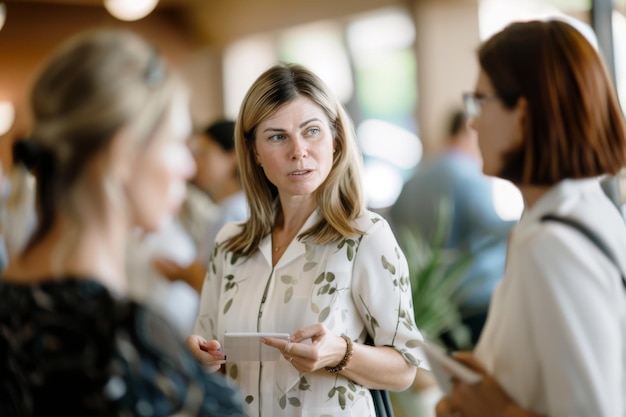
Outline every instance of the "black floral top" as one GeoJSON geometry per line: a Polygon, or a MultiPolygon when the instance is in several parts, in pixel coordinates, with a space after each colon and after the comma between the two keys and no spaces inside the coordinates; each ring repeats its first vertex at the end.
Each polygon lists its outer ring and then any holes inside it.
{"type": "Polygon", "coordinates": [[[221,374],[209,374],[201,368],[166,322],[150,310],[126,299],[117,298],[99,283],[84,279],[68,279],[34,285],[21,285],[0,281],[0,416],[78,415],[83,416],[188,416],[243,417],[242,400],[238,389],[221,374]]]}

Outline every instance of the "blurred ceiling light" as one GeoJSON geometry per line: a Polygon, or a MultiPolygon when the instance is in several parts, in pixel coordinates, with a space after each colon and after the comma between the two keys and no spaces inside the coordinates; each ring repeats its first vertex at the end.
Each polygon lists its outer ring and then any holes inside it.
{"type": "Polygon", "coordinates": [[[126,21],[133,21],[138,20],[146,16],[154,10],[159,0],[104,0],[104,5],[108,12],[118,19],[126,21]]]}
{"type": "Polygon", "coordinates": [[[403,187],[403,179],[399,172],[389,164],[382,162],[375,161],[365,164],[364,186],[367,200],[367,206],[372,209],[382,209],[387,208],[393,205],[397,199],[403,187]]]}
{"type": "Polygon", "coordinates": [[[343,43],[343,31],[338,23],[327,21],[299,26],[281,32],[281,57],[290,62],[297,62],[309,68],[321,78],[334,93],[340,102],[347,103],[354,94],[354,83],[350,61],[343,43]]]}
{"type": "Polygon", "coordinates": [[[411,47],[415,39],[415,27],[410,15],[405,10],[398,8],[390,8],[385,10],[369,13],[349,24],[347,31],[347,40],[351,50],[360,56],[365,55],[369,55],[373,52],[391,49],[398,49],[411,47]]]}
{"type": "Polygon", "coordinates": [[[224,50],[222,71],[224,83],[224,112],[226,116],[236,119],[239,109],[248,89],[260,74],[276,62],[277,59],[273,45],[273,36],[266,34],[257,34],[232,43],[224,50]]]}
{"type": "Polygon", "coordinates": [[[11,128],[14,122],[15,116],[15,111],[14,107],[12,103],[8,101],[0,101],[0,136],[6,134],[11,128]]]}
{"type": "MultiPolygon", "coordinates": [[[[554,2],[539,0],[516,0],[514,3],[509,0],[480,0],[479,5],[479,28],[480,37],[483,41],[501,30],[510,23],[518,21],[523,21],[539,19],[555,15],[562,15],[558,8],[550,3],[556,3],[554,2]]],[[[577,3],[577,1],[570,1],[570,3],[577,3]]],[[[585,7],[583,10],[589,9],[585,7]]]]}
{"type": "Polygon", "coordinates": [[[6,6],[4,3],[0,3],[0,30],[2,29],[6,20],[6,6]]]}
{"type": "Polygon", "coordinates": [[[421,159],[423,152],[422,144],[419,138],[413,133],[403,128],[383,120],[373,119],[369,119],[362,122],[357,129],[357,135],[359,143],[364,154],[386,161],[401,169],[413,169],[421,159]]]}
{"type": "Polygon", "coordinates": [[[524,209],[524,202],[520,190],[510,182],[496,177],[490,177],[493,185],[492,192],[492,200],[495,211],[500,218],[506,221],[519,220],[524,209]]]}

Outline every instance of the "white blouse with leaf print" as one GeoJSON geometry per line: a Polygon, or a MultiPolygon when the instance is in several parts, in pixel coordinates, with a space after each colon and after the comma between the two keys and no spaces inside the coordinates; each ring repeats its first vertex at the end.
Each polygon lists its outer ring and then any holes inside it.
{"type": "MultiPolygon", "coordinates": [[[[377,214],[367,211],[354,221],[357,229],[367,234],[325,245],[308,244],[294,239],[275,267],[272,267],[271,240],[270,234],[262,240],[258,250],[248,257],[234,257],[231,252],[224,252],[222,243],[239,230],[240,224],[229,223],[219,232],[202,291],[199,315],[194,332],[210,340],[216,339],[223,343],[224,332],[281,332],[291,334],[300,328],[320,322],[337,335],[345,334],[358,343],[363,343],[369,333],[377,346],[393,346],[409,364],[419,366],[424,362],[415,342],[423,338],[415,325],[407,262],[387,221],[377,214]]],[[[294,367],[281,356],[277,362],[226,362],[226,373],[244,389],[249,417],[313,417],[332,416],[375,417],[369,390],[338,374],[331,374],[322,369],[314,373],[300,375],[294,367]]],[[[305,223],[299,233],[303,232],[320,220],[316,210],[305,223]]]]}

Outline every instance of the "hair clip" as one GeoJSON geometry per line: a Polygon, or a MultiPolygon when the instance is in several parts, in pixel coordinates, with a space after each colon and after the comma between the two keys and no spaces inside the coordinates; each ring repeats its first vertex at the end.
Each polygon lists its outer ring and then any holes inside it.
{"type": "Polygon", "coordinates": [[[154,86],[162,82],[165,77],[165,69],[162,61],[159,55],[155,49],[151,55],[148,61],[148,65],[146,69],[145,76],[148,86],[154,86]]]}

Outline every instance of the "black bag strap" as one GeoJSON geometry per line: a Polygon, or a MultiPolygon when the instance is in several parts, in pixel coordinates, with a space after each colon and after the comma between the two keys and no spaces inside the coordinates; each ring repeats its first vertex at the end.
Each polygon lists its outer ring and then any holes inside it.
{"type": "MultiPolygon", "coordinates": [[[[377,417],[394,417],[394,411],[389,393],[387,390],[370,389],[377,417]]],[[[374,342],[372,338],[368,333],[367,337],[364,344],[374,346],[374,342]]]]}
{"type": "Polygon", "coordinates": [[[569,226],[576,229],[584,235],[602,251],[605,255],[616,267],[620,273],[620,274],[624,288],[626,289],[626,278],[620,267],[616,257],[610,249],[597,235],[584,225],[570,218],[560,217],[553,214],[547,214],[541,217],[541,221],[555,221],[569,226]]]}
{"type": "Polygon", "coordinates": [[[384,390],[370,389],[375,408],[376,416],[379,417],[394,417],[394,411],[388,391],[384,390]]]}

